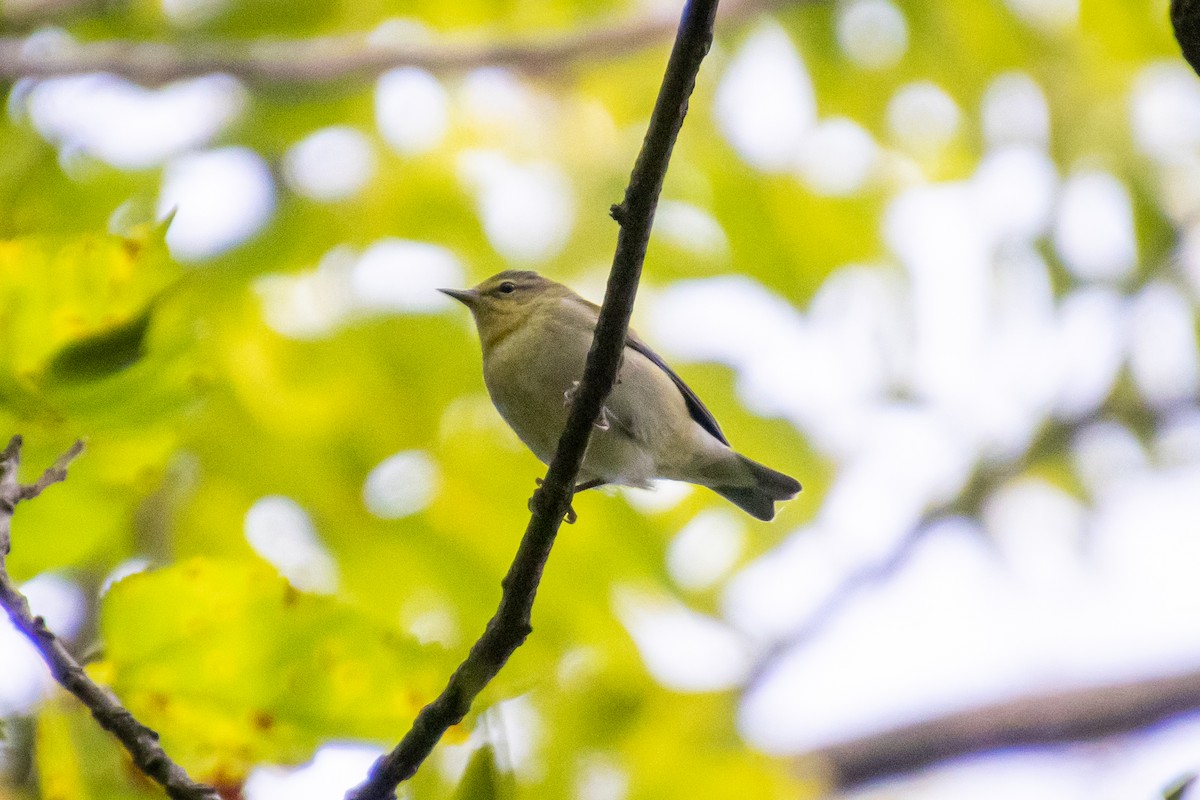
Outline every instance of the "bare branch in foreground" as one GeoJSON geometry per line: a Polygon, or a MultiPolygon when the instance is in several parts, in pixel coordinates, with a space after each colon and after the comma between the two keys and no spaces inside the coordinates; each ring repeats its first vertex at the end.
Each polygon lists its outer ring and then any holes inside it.
{"type": "Polygon", "coordinates": [[[657,203],[670,157],[685,116],[699,67],[711,44],[718,0],[690,0],[686,5],[647,132],[622,203],[612,209],[620,228],[615,256],[586,367],[565,428],[546,475],[531,504],[532,516],[504,582],[499,608],[437,699],[420,711],[412,727],[397,746],[373,765],[368,780],[347,795],[348,800],[391,800],[399,783],[412,777],[448,728],[462,720],[479,694],[531,632],[531,613],[537,589],[559,527],[570,506],[572,492],[593,425],[616,380],[657,203]]]}
{"type": "Polygon", "coordinates": [[[807,767],[811,759],[831,773],[831,785],[844,790],[887,777],[896,776],[960,756],[1015,747],[1077,742],[1134,731],[1200,708],[1200,670],[1173,676],[1024,698],[954,714],[827,747],[802,757],[807,767]]]}
{"type": "Polygon", "coordinates": [[[27,601],[9,577],[5,563],[11,542],[11,522],[16,504],[35,497],[51,485],[65,480],[68,465],[83,450],[83,442],[77,442],[32,485],[19,484],[17,474],[22,438],[15,435],[0,456],[0,602],[14,625],[37,649],[48,666],[55,680],[87,706],[101,726],[113,734],[127,750],[137,768],[164,788],[169,797],[179,800],[222,800],[216,790],[191,780],[184,770],[170,759],[159,744],[157,734],[137,721],[110,692],[92,681],[58,638],[46,626],[42,618],[33,615],[27,601]]]}
{"type": "MultiPolygon", "coordinates": [[[[417,41],[387,42],[366,33],[301,40],[261,40],[242,42],[205,40],[170,43],[132,40],[62,41],[33,37],[0,37],[0,78],[47,77],[96,72],[115,73],[148,86],[211,73],[225,73],[255,83],[318,83],[369,80],[392,68],[412,66],[440,73],[456,73],[487,66],[499,66],[530,73],[559,71],[585,59],[592,62],[632,53],[668,40],[677,27],[674,15],[654,12],[553,37],[524,38],[502,43],[470,41],[417,41]]],[[[746,18],[803,0],[728,0],[722,10],[723,19],[746,18]]]]}

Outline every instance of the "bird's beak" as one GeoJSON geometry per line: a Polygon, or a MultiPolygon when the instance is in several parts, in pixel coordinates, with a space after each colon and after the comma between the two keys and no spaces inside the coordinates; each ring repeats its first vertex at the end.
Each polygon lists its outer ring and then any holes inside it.
{"type": "Polygon", "coordinates": [[[475,289],[452,289],[442,288],[437,290],[461,302],[470,308],[474,308],[479,299],[479,292],[475,289]]]}

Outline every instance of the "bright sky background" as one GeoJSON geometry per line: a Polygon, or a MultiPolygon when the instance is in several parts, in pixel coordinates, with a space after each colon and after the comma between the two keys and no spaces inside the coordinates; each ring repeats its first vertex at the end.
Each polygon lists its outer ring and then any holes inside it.
{"type": "MultiPolygon", "coordinates": [[[[806,308],[795,307],[750,278],[726,275],[655,286],[653,264],[637,315],[642,333],[673,362],[718,361],[735,369],[740,400],[757,413],[786,418],[836,469],[816,517],[761,558],[731,575],[750,532],[740,517],[721,508],[702,512],[679,531],[670,548],[669,574],[684,589],[723,585],[720,616],[710,617],[628,587],[614,587],[612,601],[656,679],[683,692],[741,687],[766,651],[779,651],[747,691],[738,722],[748,743],[775,754],[793,753],[946,712],[1029,693],[1166,674],[1200,664],[1200,641],[1193,635],[1200,608],[1200,419],[1195,307],[1200,291],[1200,237],[1192,235],[1170,275],[1129,296],[1121,284],[1139,264],[1130,188],[1100,166],[1056,164],[1049,151],[1051,116],[1044,88],[1021,72],[996,76],[979,107],[961,107],[941,86],[921,81],[898,90],[887,106],[888,139],[878,140],[854,119],[824,115],[801,53],[780,27],[763,20],[732,56],[711,109],[724,136],[747,164],[837,198],[887,181],[897,187],[879,224],[890,253],[884,264],[847,264],[832,274],[806,308]],[[1069,449],[1093,506],[1036,477],[1015,478],[987,501],[981,522],[953,518],[926,525],[925,512],[957,496],[976,466],[1018,458],[1045,424],[1086,418],[1108,395],[1122,365],[1129,365],[1138,394],[1170,419],[1148,447],[1115,422],[1087,425],[1069,449]],[[989,149],[972,176],[949,184],[922,176],[918,158],[952,142],[968,119],[984,131],[989,149]],[[885,562],[916,530],[918,542],[897,572],[855,595],[799,646],[786,644],[851,576],[885,562]],[[1048,239],[1078,287],[1058,298],[1037,242],[1048,239]]],[[[179,210],[167,239],[179,259],[194,262],[239,246],[270,219],[282,190],[325,201],[353,195],[370,182],[378,155],[362,132],[342,125],[312,132],[293,145],[278,184],[261,157],[248,149],[207,145],[246,108],[247,89],[220,74],[147,90],[112,76],[95,75],[23,84],[8,108],[61,146],[64,169],[80,151],[124,169],[164,165],[159,211],[179,210]]],[[[1147,798],[1199,762],[1195,718],[1131,738],[1127,745],[984,757],[858,794],[863,798],[1147,798]]],[[[468,270],[445,245],[389,239],[358,251],[339,247],[308,272],[267,277],[258,284],[265,324],[295,338],[323,337],[360,315],[449,312],[450,304],[433,288],[465,283],[468,270]]],[[[559,167],[477,150],[461,152],[456,165],[498,254],[513,264],[535,264],[559,251],[569,234],[577,199],[559,167]]],[[[451,86],[418,69],[382,75],[376,89],[376,120],[388,145],[405,154],[439,145],[452,115],[507,118],[535,126],[541,98],[511,73],[484,69],[451,86]]],[[[1200,206],[1200,82],[1181,60],[1148,65],[1124,102],[1137,146],[1163,170],[1163,206],[1183,212],[1200,206]]],[[[287,497],[263,497],[244,519],[248,542],[298,587],[335,592],[338,571],[303,508],[287,497]]],[[[357,781],[377,751],[350,743],[326,746],[300,770],[262,768],[246,787],[249,800],[328,798],[357,781]]],[[[852,0],[838,5],[837,41],[850,57],[873,69],[895,64],[909,45],[905,15],[888,0],[852,0]]],[[[362,488],[371,512],[390,520],[421,511],[440,485],[437,465],[423,452],[406,450],[379,463],[362,488]]],[[[0,714],[21,713],[45,695],[50,681],[24,642],[0,626],[0,714]]],[[[730,246],[719,223],[703,209],[665,197],[655,234],[715,252],[730,246]]],[[[25,585],[36,611],[68,637],[79,619],[80,589],[47,574],[25,585]]],[[[1077,1],[1008,0],[1014,11],[1052,34],[1078,25],[1077,1]]],[[[600,769],[580,787],[583,800],[620,800],[621,774],[600,769]]],[[[689,489],[670,485],[654,493],[628,492],[628,501],[649,514],[676,505],[689,489]]],[[[515,751],[536,724],[529,709],[504,708],[515,751]]],[[[167,9],[182,20],[209,13],[215,0],[171,0],[167,9]]],[[[466,756],[448,747],[444,769],[461,768],[466,756]]]]}

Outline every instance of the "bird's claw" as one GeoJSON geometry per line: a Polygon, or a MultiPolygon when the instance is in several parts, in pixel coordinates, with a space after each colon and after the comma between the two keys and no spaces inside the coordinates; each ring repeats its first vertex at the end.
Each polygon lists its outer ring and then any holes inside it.
{"type": "MultiPolygon", "coordinates": [[[[596,429],[602,431],[608,431],[611,425],[607,415],[608,411],[606,407],[602,407],[598,418],[593,424],[596,429]]],[[[570,407],[574,400],[580,385],[580,381],[574,381],[570,389],[564,391],[564,407],[570,407]]]]}
{"type": "MultiPolygon", "coordinates": [[[[572,504],[568,503],[567,509],[564,518],[565,524],[574,524],[578,518],[572,504]]],[[[531,513],[535,511],[535,506],[536,494],[528,500],[528,508],[531,513]]],[[[535,482],[539,489],[543,486],[543,478],[535,478],[535,482]]]]}

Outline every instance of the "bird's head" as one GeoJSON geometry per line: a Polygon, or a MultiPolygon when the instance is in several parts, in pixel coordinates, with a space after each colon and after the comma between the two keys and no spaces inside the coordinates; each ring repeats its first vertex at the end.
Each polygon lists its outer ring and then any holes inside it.
{"type": "Polygon", "coordinates": [[[532,271],[508,270],[490,277],[471,289],[439,289],[443,293],[460,301],[471,310],[482,340],[486,346],[516,328],[540,309],[548,308],[560,300],[565,287],[532,271]]]}

